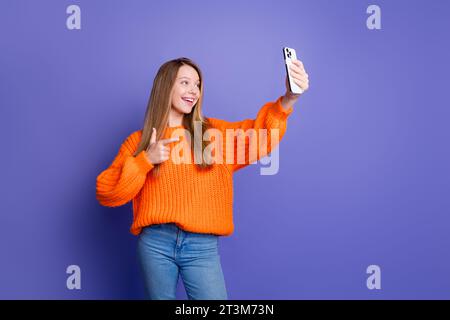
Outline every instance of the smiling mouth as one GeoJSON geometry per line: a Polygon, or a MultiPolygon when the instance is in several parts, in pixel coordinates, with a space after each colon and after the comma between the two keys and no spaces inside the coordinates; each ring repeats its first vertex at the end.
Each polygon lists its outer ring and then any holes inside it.
{"type": "Polygon", "coordinates": [[[193,98],[183,98],[181,99],[189,104],[193,104],[194,100],[193,98]]]}

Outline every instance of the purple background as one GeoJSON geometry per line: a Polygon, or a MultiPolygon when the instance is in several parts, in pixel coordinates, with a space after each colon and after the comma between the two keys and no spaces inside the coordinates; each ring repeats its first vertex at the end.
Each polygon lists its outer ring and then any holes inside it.
{"type": "MultiPolygon", "coordinates": [[[[141,299],[145,295],[136,258],[136,238],[128,232],[132,217],[131,203],[115,209],[100,206],[95,199],[95,178],[111,163],[125,137],[141,126],[154,75],[163,62],[182,56],[191,57],[203,69],[205,85],[204,115],[235,121],[254,117],[261,106],[285,93],[282,54],[282,46],[295,47],[310,76],[310,89],[299,101],[288,122],[288,129],[280,147],[280,172],[274,176],[259,176],[260,165],[253,165],[235,174],[234,235],[220,238],[220,252],[230,299],[385,299],[450,298],[450,215],[449,88],[449,1],[198,1],[44,1],[2,0],[0,8],[0,117],[2,140],[0,222],[0,298],[141,299]],[[366,29],[366,7],[377,3],[382,9],[382,31],[366,29]],[[81,6],[82,30],[66,29],[66,7],[72,3],[81,6]],[[66,266],[73,264],[81,266],[82,290],[66,289],[66,266]],[[374,263],[382,268],[381,290],[366,289],[366,267],[374,263]]],[[[187,298],[180,281],[178,298],[187,298]]]]}

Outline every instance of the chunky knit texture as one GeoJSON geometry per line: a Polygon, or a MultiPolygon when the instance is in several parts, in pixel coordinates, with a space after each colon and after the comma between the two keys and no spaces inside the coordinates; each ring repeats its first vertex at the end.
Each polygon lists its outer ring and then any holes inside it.
{"type": "MultiPolygon", "coordinates": [[[[224,141],[227,133],[226,129],[268,129],[267,152],[253,160],[247,160],[249,156],[249,139],[245,139],[245,144],[239,144],[234,139],[234,146],[235,160],[240,148],[245,148],[246,156],[246,162],[242,164],[235,163],[226,163],[227,152],[223,152],[224,160],[222,164],[215,163],[210,169],[201,170],[193,163],[175,163],[170,159],[160,164],[159,177],[152,176],[151,171],[155,166],[150,162],[145,150],[133,157],[141,138],[142,130],[135,131],[125,139],[111,165],[98,175],[96,183],[96,197],[100,204],[109,207],[117,207],[132,201],[133,213],[133,222],[130,230],[132,234],[138,235],[145,226],[162,223],[175,223],[185,231],[223,235],[230,235],[234,229],[232,210],[233,206],[233,183],[232,174],[238,170],[255,161],[271,151],[270,130],[278,128],[280,141],[286,130],[287,118],[293,111],[292,107],[285,110],[281,104],[281,96],[274,102],[266,103],[258,113],[256,119],[248,119],[236,122],[230,122],[213,118],[208,118],[213,128],[220,130],[223,134],[224,141]]],[[[180,137],[180,142],[173,142],[168,145],[171,149],[179,143],[186,142],[182,134],[178,134],[183,127],[168,127],[165,131],[162,138],[169,138],[174,134],[180,137]]]]}

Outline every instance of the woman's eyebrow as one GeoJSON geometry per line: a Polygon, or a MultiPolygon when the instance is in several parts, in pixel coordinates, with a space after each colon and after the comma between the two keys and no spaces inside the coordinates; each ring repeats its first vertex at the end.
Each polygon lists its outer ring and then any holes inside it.
{"type": "MultiPolygon", "coordinates": [[[[183,76],[178,78],[179,79],[186,78],[187,79],[191,79],[191,78],[186,76],[183,76]]],[[[197,81],[198,82],[200,82],[199,78],[197,81]]]]}

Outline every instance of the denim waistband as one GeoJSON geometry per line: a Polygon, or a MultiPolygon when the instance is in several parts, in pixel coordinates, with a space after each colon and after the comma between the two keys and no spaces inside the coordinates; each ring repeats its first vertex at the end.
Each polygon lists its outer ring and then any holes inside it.
{"type": "Polygon", "coordinates": [[[200,233],[192,232],[184,230],[177,225],[178,224],[171,222],[173,223],[167,223],[153,224],[143,228],[144,230],[148,228],[149,229],[156,229],[169,231],[175,233],[182,233],[186,235],[194,236],[207,237],[214,237],[216,238],[220,236],[214,234],[208,233],[200,233]]]}

